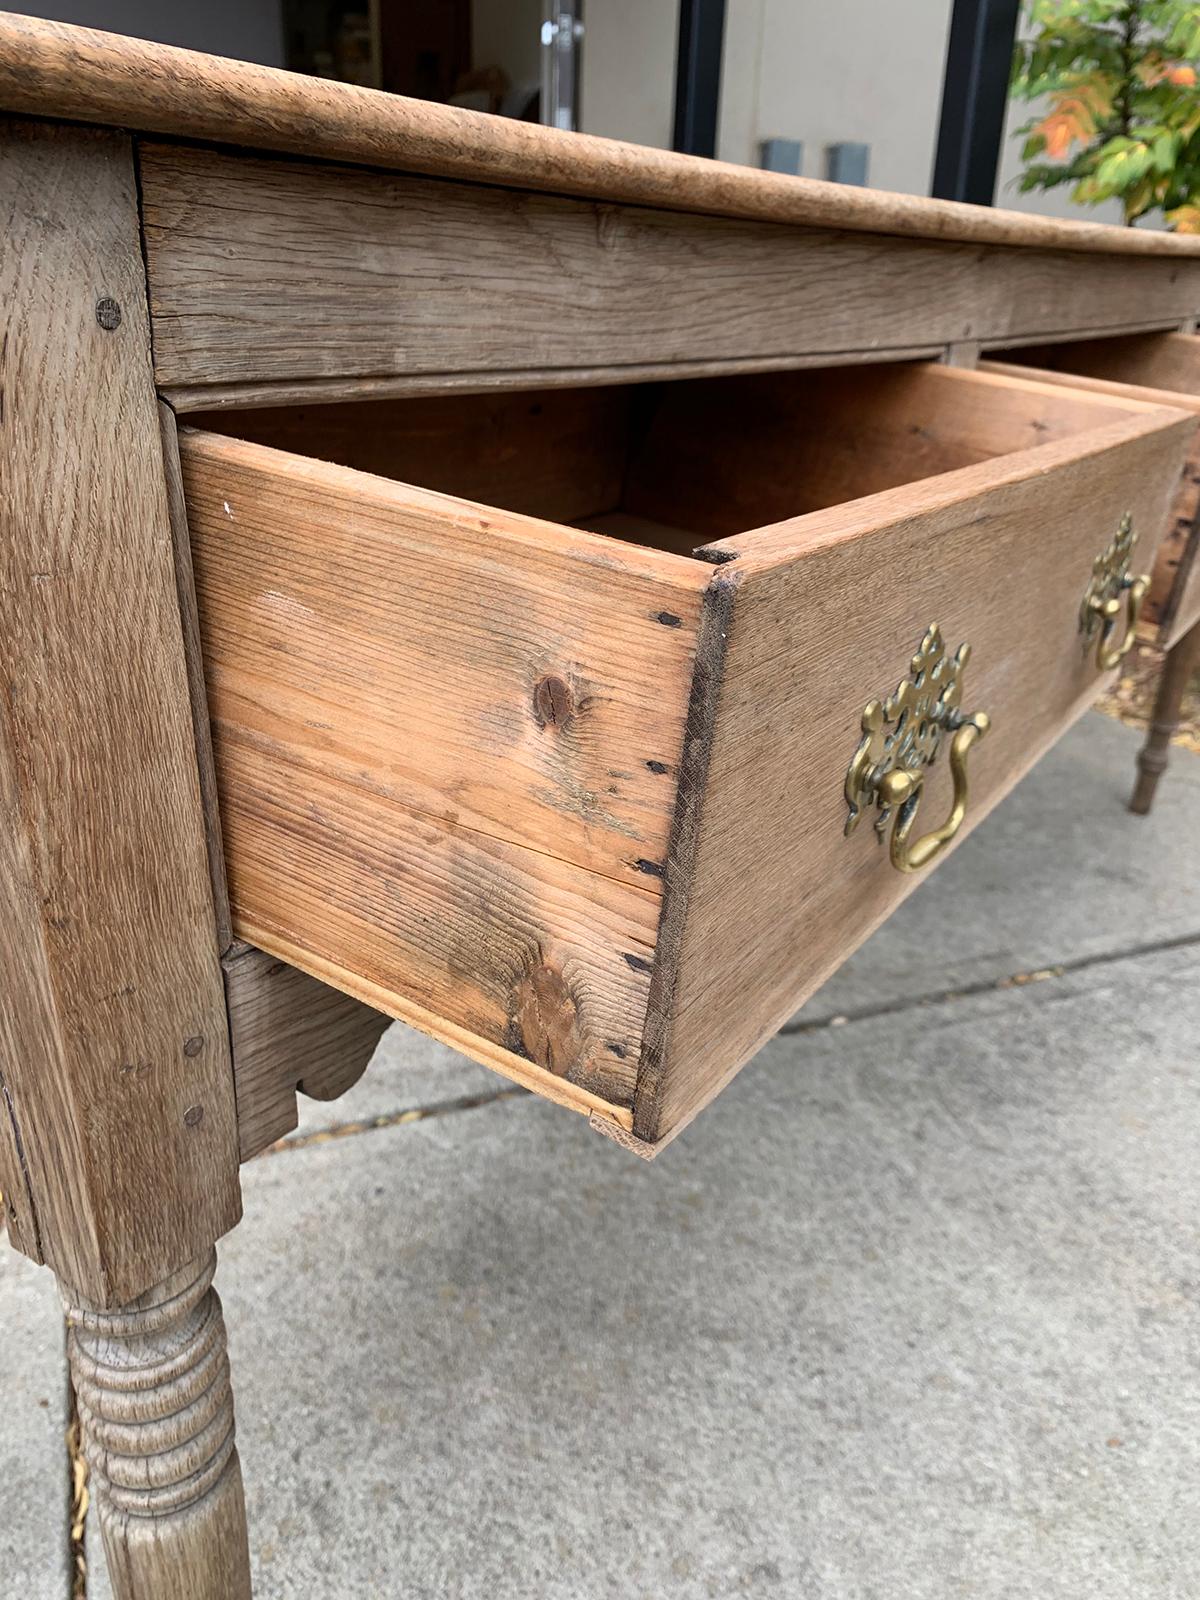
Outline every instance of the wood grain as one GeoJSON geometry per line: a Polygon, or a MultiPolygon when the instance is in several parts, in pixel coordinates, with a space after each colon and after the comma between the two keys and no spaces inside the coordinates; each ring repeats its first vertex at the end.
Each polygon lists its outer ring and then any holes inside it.
{"type": "MultiPolygon", "coordinates": [[[[1037,367],[1039,379],[1082,390],[1176,406],[1200,414],[1200,337],[1165,334],[1146,338],[1085,341],[1063,347],[1015,352],[1019,365],[987,362],[988,370],[1011,374],[1037,367]],[[1044,359],[1053,370],[1042,369],[1044,359]]],[[[1140,633],[1160,649],[1170,649],[1200,618],[1200,431],[1186,458],[1169,516],[1168,527],[1155,560],[1140,633]]]]}
{"type": "Polygon", "coordinates": [[[653,1160],[659,1152],[661,1147],[638,1139],[630,1130],[609,1118],[593,1112],[589,1119],[589,1124],[593,1131],[597,1132],[608,1138],[624,1150],[647,1162],[653,1160]]]}
{"type": "Polygon", "coordinates": [[[632,391],[621,387],[474,394],[259,409],[235,414],[217,412],[190,416],[193,426],[471,499],[526,515],[573,524],[610,509],[620,501],[629,444],[632,391]]]}
{"type": "Polygon", "coordinates": [[[1173,323],[1200,303],[1200,261],[1091,255],[878,237],[609,205],[554,196],[150,144],[141,151],[141,176],[157,382],[169,391],[181,388],[202,408],[196,388],[533,369],[544,370],[679,361],[744,361],[889,350],[972,337],[1031,338],[1056,330],[1124,325],[1135,294],[1140,315],[1173,323]]]}
{"type": "Polygon", "coordinates": [[[628,1105],[633,1088],[705,572],[701,564],[235,440],[183,431],[180,442],[208,682],[235,932],[260,948],[280,938],[356,972],[391,996],[380,1008],[401,1016],[413,1004],[614,1104],[628,1105]]]}
{"type": "Polygon", "coordinates": [[[256,932],[256,942],[262,950],[390,1016],[421,1031],[548,1100],[583,1115],[608,1120],[625,1129],[632,1127],[632,1111],[626,1106],[614,1104],[527,1058],[464,1028],[415,1001],[375,982],[352,968],[314,953],[279,932],[263,929],[256,932]]]}
{"type": "Polygon", "coordinates": [[[179,458],[176,419],[170,407],[160,401],[158,407],[167,501],[182,638],[188,682],[197,774],[200,787],[218,950],[223,953],[233,943],[215,773],[187,521],[179,458]]]}
{"type": "MultiPolygon", "coordinates": [[[[674,980],[657,986],[664,1013],[646,1028],[658,1042],[639,1072],[633,1132],[650,1145],[672,1137],[912,889],[914,880],[894,872],[867,819],[847,840],[843,783],[866,701],[893,691],[929,623],[940,621],[950,650],[971,641],[963,709],[988,711],[994,728],[972,757],[969,826],[978,821],[1096,694],[1103,682],[1079,645],[1076,614],[1097,548],[1128,508],[1143,529],[1157,530],[1193,424],[1177,411],[1139,411],[1076,436],[743,535],[718,548],[735,558],[717,576],[735,585],[722,678],[712,707],[712,748],[674,980]]],[[[947,773],[935,769],[922,805],[921,830],[940,822],[950,808],[947,773]]]]}
{"type": "MultiPolygon", "coordinates": [[[[757,357],[703,361],[675,360],[623,364],[618,371],[610,366],[579,366],[533,369],[514,367],[484,371],[468,370],[428,374],[416,373],[376,377],[265,382],[248,381],[169,387],[170,406],[201,426],[214,427],[216,415],[233,411],[243,418],[257,407],[279,411],[296,407],[310,411],[347,403],[366,404],[382,400],[443,397],[457,394],[482,395],[534,389],[568,391],[580,388],[719,376],[829,366],[831,357],[819,354],[790,354],[776,358],[757,357]]],[[[940,359],[944,348],[934,340],[923,345],[887,346],[887,360],[940,359]]],[[[875,364],[880,354],[870,350],[842,350],[835,357],[838,365],[875,364]]],[[[218,431],[231,427],[226,421],[218,431]]]]}
{"type": "Polygon", "coordinates": [[[631,454],[621,505],[635,517],[676,521],[693,532],[693,545],[734,536],[752,527],[841,503],[1075,434],[1141,403],[1134,396],[1121,401],[1033,381],[1030,374],[1000,383],[938,364],[921,363],[766,375],[659,386],[631,454]]]}
{"type": "Polygon", "coordinates": [[[1195,257],[1199,250],[1188,236],[1068,221],[790,177],[534,125],[106,33],[0,13],[0,106],[13,110],[358,163],[629,203],[879,233],[1141,256],[1195,257]]]}
{"type": "Polygon", "coordinates": [[[271,949],[279,936],[354,972],[392,997],[382,1009],[403,1017],[408,1002],[615,1104],[630,1104],[658,918],[659,894],[577,867],[550,853],[523,848],[415,813],[377,793],[277,759],[228,736],[222,720],[217,741],[235,930],[250,943],[271,949]]]}
{"type": "Polygon", "coordinates": [[[1018,361],[1021,365],[1060,371],[1069,374],[1162,390],[1173,390],[1194,395],[1200,392],[1200,338],[1175,332],[1159,332],[1134,335],[1073,340],[1066,344],[1031,346],[998,355],[1000,359],[1018,361]]]}
{"type": "Polygon", "coordinates": [[[335,1100],[348,1090],[364,1072],[390,1017],[260,950],[238,944],[223,959],[230,1025],[241,1161],[245,1162],[298,1126],[296,1092],[321,1100],[335,1100]]]}
{"type": "Polygon", "coordinates": [[[180,439],[211,708],[220,766],[231,737],[273,759],[367,788],[432,820],[543,851],[653,893],[657,878],[639,863],[663,861],[671,811],[671,788],[646,763],[674,764],[682,737],[688,677],[705,572],[690,561],[233,439],[184,430],[180,439]],[[557,710],[542,701],[556,684],[563,699],[557,710]]]}
{"type": "Polygon", "coordinates": [[[227,1034],[149,351],[133,167],[128,140],[116,134],[14,122],[2,129],[0,282],[3,481],[0,490],[0,737],[0,927],[0,1055],[9,1152],[20,1143],[20,1185],[6,1172],[4,1189],[24,1192],[25,1217],[16,1237],[97,1304],[126,1301],[209,1246],[238,1219],[237,1147],[227,1034]],[[120,306],[119,327],[101,327],[96,303],[106,297],[120,306]]]}
{"type": "Polygon", "coordinates": [[[245,1506],[234,1429],[233,1402],[222,1310],[212,1283],[216,1256],[212,1254],[190,1263],[129,1305],[109,1310],[66,1296],[70,1367],[114,1595],[121,1600],[250,1600],[251,1588],[245,1506]]]}

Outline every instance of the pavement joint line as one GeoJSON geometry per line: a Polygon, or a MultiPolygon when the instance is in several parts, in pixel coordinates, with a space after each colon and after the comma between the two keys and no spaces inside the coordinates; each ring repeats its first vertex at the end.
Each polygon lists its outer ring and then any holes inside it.
{"type": "Polygon", "coordinates": [[[996,979],[981,980],[955,988],[899,998],[808,1021],[799,1020],[786,1024],[778,1030],[777,1036],[797,1036],[930,1006],[940,1005],[1064,977],[1090,969],[1200,944],[1200,931],[1069,959],[1027,972],[1022,972],[996,979]]]}
{"type": "Polygon", "coordinates": [[[305,1134],[287,1135],[265,1148],[255,1159],[297,1150],[355,1135],[409,1124],[448,1114],[481,1108],[507,1099],[527,1097],[529,1091],[517,1085],[506,1085],[494,1091],[462,1096],[421,1106],[339,1123],[305,1134]]]}

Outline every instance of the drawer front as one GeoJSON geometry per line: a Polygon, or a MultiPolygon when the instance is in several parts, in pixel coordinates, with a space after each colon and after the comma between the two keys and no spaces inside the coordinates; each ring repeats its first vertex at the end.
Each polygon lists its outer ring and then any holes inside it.
{"type": "Polygon", "coordinates": [[[1003,373],[1022,373],[1084,392],[1104,394],[1192,410],[1198,417],[1197,433],[1184,465],[1172,503],[1143,613],[1142,637],[1167,649],[1200,620],[1200,337],[1177,334],[1159,334],[1072,342],[1018,352],[1021,366],[987,362],[980,369],[1003,373]]]}
{"type": "MultiPolygon", "coordinates": [[[[969,756],[970,798],[961,840],[1109,681],[1077,633],[1080,605],[1094,562],[1129,512],[1137,528],[1158,531],[1191,427],[1176,411],[1143,419],[1110,424],[1090,434],[825,511],[712,547],[728,592],[727,646],[721,681],[709,708],[712,730],[702,817],[692,839],[678,842],[689,858],[690,893],[680,923],[675,971],[661,975],[652,998],[651,1050],[640,1081],[634,1131],[648,1142],[670,1137],[895,907],[920,878],[895,871],[867,816],[847,838],[844,787],[866,704],[894,692],[931,622],[940,624],[949,651],[970,644],[961,709],[988,714],[992,727],[969,756]]],[[[951,811],[951,782],[944,753],[929,773],[914,832],[941,824],[951,811]]],[[[1064,826],[1089,797],[1071,795],[1064,806],[1064,826]]]]}

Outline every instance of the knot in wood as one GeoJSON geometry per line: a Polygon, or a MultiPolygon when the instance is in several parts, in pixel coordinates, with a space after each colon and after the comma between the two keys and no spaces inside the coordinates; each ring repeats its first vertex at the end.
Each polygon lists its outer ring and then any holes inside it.
{"type": "Polygon", "coordinates": [[[95,311],[97,323],[106,331],[115,331],[119,326],[122,320],[122,312],[119,304],[115,299],[106,296],[97,301],[95,311]]]}
{"type": "Polygon", "coordinates": [[[515,987],[510,1027],[516,1035],[520,1050],[526,1057],[558,1076],[567,1076],[581,1059],[583,1051],[582,1029],[577,1004],[565,977],[557,968],[542,962],[523,974],[515,987]]]}
{"type": "Polygon", "coordinates": [[[564,727],[572,720],[575,708],[570,688],[560,677],[548,675],[539,680],[535,687],[533,701],[535,716],[541,726],[564,727]]]}

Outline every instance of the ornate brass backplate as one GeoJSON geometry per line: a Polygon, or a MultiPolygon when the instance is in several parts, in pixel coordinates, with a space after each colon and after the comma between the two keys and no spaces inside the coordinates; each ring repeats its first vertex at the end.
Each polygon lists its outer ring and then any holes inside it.
{"type": "Polygon", "coordinates": [[[848,811],[844,833],[852,833],[867,806],[876,806],[875,830],[881,842],[894,815],[890,857],[899,871],[912,871],[932,860],[959,830],[966,812],[968,796],[966,762],[971,746],[986,734],[991,723],[983,712],[967,716],[961,710],[964,671],[970,658],[970,645],[964,642],[953,657],[947,655],[940,627],[934,622],[927,631],[905,677],[886,701],[872,700],[864,708],[861,719],[862,738],[847,771],[844,790],[848,811]],[[955,787],[954,805],[946,824],[912,844],[908,843],[927,770],[936,761],[944,736],[952,735],[950,761],[955,787]]]}
{"type": "Polygon", "coordinates": [[[1149,576],[1133,576],[1129,570],[1137,537],[1130,513],[1122,517],[1116,534],[1105,550],[1095,558],[1090,579],[1080,606],[1079,625],[1085,655],[1095,642],[1097,667],[1103,672],[1118,665],[1133,645],[1143,601],[1149,588],[1149,576]],[[1121,644],[1113,646],[1110,642],[1116,620],[1122,608],[1122,596],[1125,600],[1126,630],[1121,644]]]}

